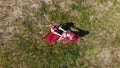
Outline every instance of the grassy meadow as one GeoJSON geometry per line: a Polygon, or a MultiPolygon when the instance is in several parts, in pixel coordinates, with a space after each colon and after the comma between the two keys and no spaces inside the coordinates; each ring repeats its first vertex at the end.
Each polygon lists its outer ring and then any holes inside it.
{"type": "Polygon", "coordinates": [[[0,68],[120,68],[120,15],[120,0],[34,0],[10,0],[12,1],[6,0],[1,0],[0,3],[0,68]],[[78,40],[73,43],[68,43],[64,41],[58,41],[52,44],[48,44],[46,40],[42,38],[50,31],[50,29],[48,25],[52,23],[63,24],[70,22],[74,23],[74,26],[86,31],[89,31],[89,34],[79,38],[78,40]]]}

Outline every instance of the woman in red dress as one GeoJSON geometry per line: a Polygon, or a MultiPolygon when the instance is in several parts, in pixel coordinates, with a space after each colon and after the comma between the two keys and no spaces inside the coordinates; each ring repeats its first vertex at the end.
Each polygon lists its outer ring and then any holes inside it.
{"type": "Polygon", "coordinates": [[[61,28],[62,27],[57,24],[50,24],[49,26],[51,31],[43,38],[45,39],[49,42],[47,43],[52,43],[58,40],[62,40],[62,33],[67,31],[65,31],[65,30],[61,28]]]}
{"type": "Polygon", "coordinates": [[[76,34],[75,34],[69,30],[67,30],[67,31],[62,28],[60,28],[62,27],[56,24],[50,24],[49,26],[51,30],[44,38],[50,43],[54,42],[58,40],[64,40],[68,42],[72,42],[77,40],[79,36],[76,34]]]}

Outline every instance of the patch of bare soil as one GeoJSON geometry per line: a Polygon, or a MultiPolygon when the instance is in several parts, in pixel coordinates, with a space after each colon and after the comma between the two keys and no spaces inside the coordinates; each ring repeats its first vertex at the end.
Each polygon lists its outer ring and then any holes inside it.
{"type": "MultiPolygon", "coordinates": [[[[0,0],[0,66],[0,68],[2,63],[3,65],[7,62],[4,60],[8,58],[2,59],[4,58],[1,58],[4,54],[4,53],[14,51],[13,55],[14,54],[15,54],[15,58],[12,59],[16,61],[16,62],[19,61],[16,57],[16,55],[22,52],[23,51],[15,51],[17,47],[15,44],[16,39],[15,36],[20,33],[23,33],[21,32],[25,29],[24,28],[21,24],[25,19],[26,17],[30,17],[31,15],[29,14],[32,14],[33,9],[34,11],[38,9],[40,5],[40,1],[38,0],[32,1],[34,0],[0,0]]],[[[18,65],[21,67],[26,68],[27,65],[23,62],[20,62],[22,63],[18,65]]]]}
{"type": "Polygon", "coordinates": [[[110,1],[108,1],[102,4],[98,3],[98,1],[94,0],[90,0],[92,1],[87,1],[82,3],[83,7],[84,6],[88,5],[93,6],[93,9],[99,11],[104,11],[107,10],[105,11],[109,10],[109,8],[114,4],[110,1]]]}
{"type": "Polygon", "coordinates": [[[120,48],[108,47],[109,48],[105,48],[100,51],[97,55],[98,62],[98,66],[99,64],[101,68],[102,66],[102,68],[108,66],[106,67],[110,67],[110,68],[115,66],[113,65],[117,65],[115,64],[120,63],[120,52],[119,54],[120,48]]]}
{"type": "Polygon", "coordinates": [[[108,1],[102,4],[95,0],[92,0],[84,2],[81,4],[84,6],[89,6],[87,5],[92,6],[92,10],[90,10],[93,11],[93,10],[96,11],[97,14],[95,15],[90,16],[90,21],[91,21],[95,18],[99,19],[104,16],[103,12],[106,11],[108,11],[113,5],[114,4],[110,1],[108,1]]]}
{"type": "Polygon", "coordinates": [[[3,0],[1,1],[0,2],[0,34],[2,35],[0,35],[3,41],[7,40],[6,39],[8,37],[13,35],[14,33],[19,32],[20,32],[21,28],[22,29],[24,28],[19,25],[17,24],[20,24],[23,20],[24,22],[24,19],[27,15],[29,18],[32,14],[33,16],[32,10],[37,10],[38,9],[40,5],[40,1],[38,0],[34,1],[30,0],[16,0],[18,1],[14,0],[4,0],[6,1],[3,0]],[[16,20],[20,20],[18,21],[16,23],[16,20]],[[2,38],[6,38],[4,39],[2,38]]]}

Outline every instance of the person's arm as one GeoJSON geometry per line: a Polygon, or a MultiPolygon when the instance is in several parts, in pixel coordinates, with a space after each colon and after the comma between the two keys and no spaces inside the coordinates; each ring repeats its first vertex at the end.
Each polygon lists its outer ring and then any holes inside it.
{"type": "Polygon", "coordinates": [[[59,27],[59,30],[63,30],[61,31],[66,32],[66,30],[62,29],[64,28],[59,27]]]}
{"type": "Polygon", "coordinates": [[[59,36],[62,36],[60,34],[56,32],[52,29],[51,28],[51,32],[59,36]]]}

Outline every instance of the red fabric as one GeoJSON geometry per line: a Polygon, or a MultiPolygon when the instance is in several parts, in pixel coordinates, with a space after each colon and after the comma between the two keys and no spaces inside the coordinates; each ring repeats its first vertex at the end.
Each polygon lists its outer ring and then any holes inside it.
{"type": "Polygon", "coordinates": [[[73,33],[74,32],[68,31],[66,32],[71,35],[72,36],[73,36],[71,41],[68,37],[65,37],[64,39],[65,41],[70,42],[70,43],[78,40],[79,36],[78,35],[73,33]]]}
{"type": "Polygon", "coordinates": [[[53,29],[55,26],[54,24],[50,24],[49,27],[53,29]]]}
{"type": "Polygon", "coordinates": [[[44,40],[45,39],[49,42],[47,43],[52,43],[58,40],[60,36],[57,35],[52,33],[53,32],[49,32],[46,36],[45,34],[44,40]]]}

